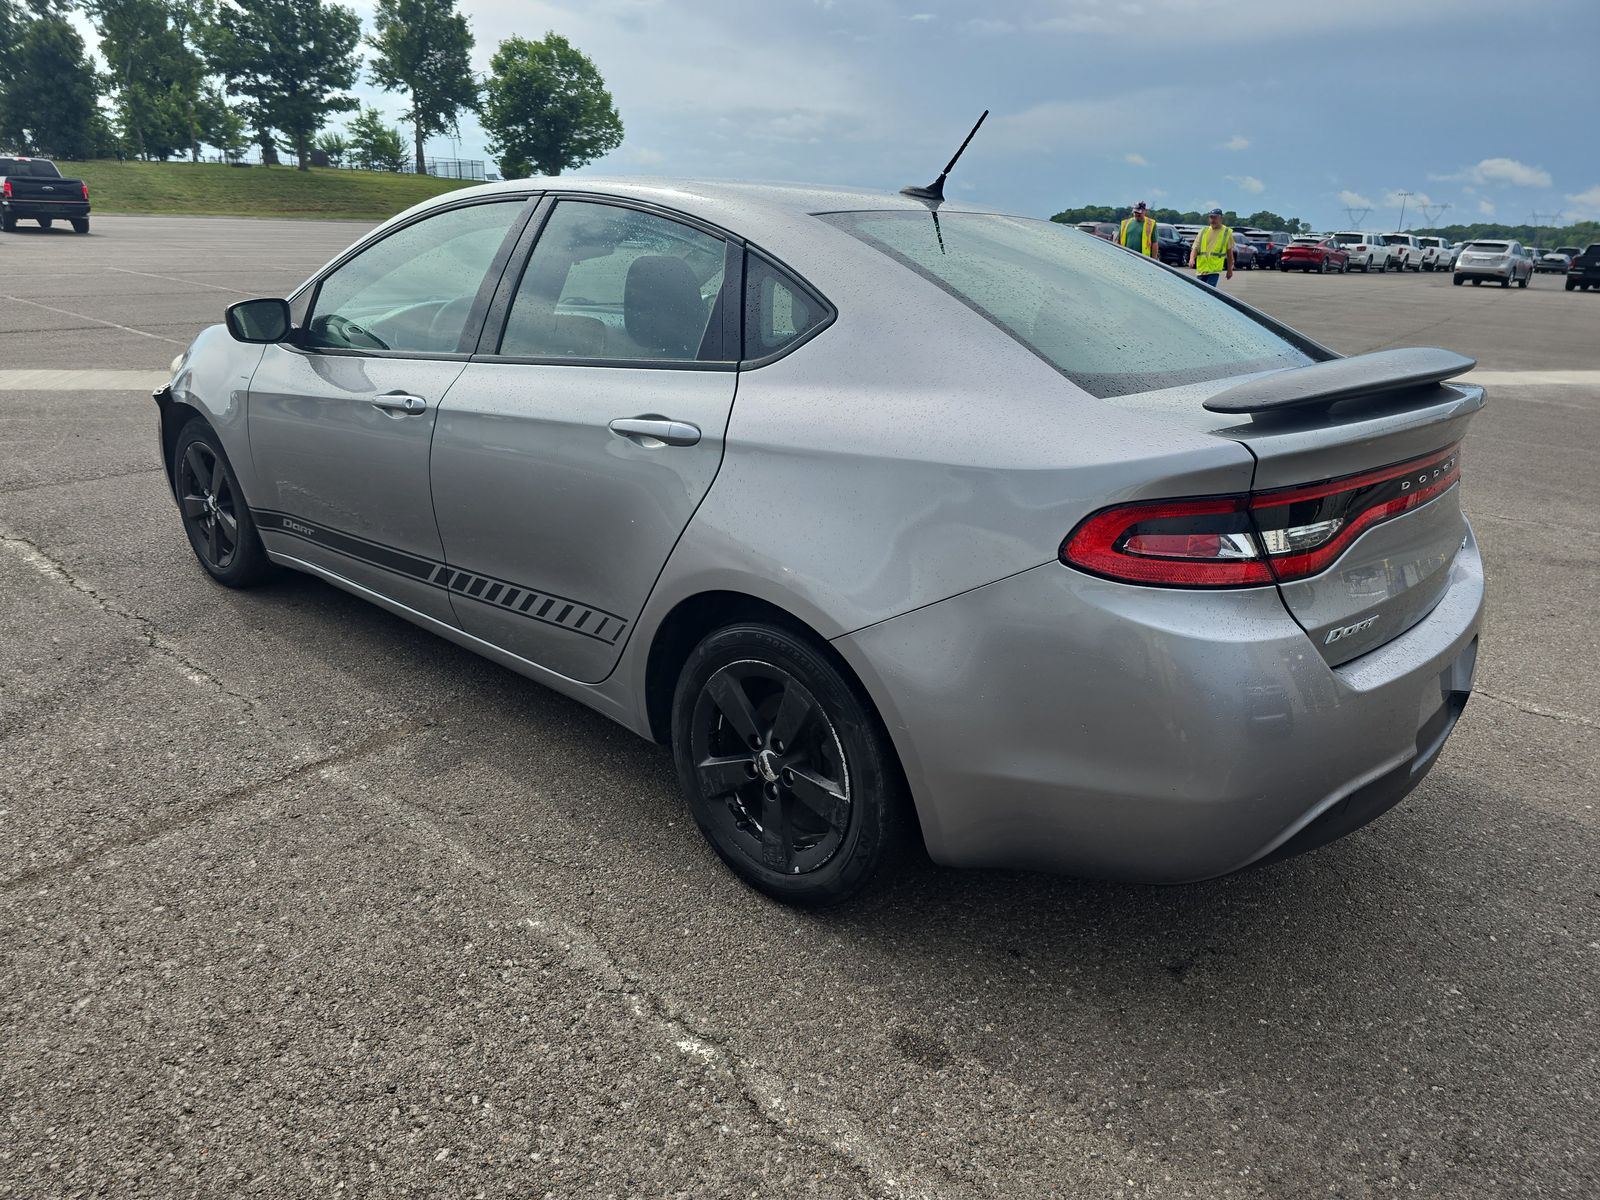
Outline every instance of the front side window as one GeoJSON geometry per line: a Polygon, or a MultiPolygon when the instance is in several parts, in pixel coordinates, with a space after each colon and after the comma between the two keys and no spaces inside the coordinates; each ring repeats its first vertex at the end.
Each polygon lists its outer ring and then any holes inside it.
{"type": "Polygon", "coordinates": [[[399,351],[417,353],[456,353],[481,285],[524,202],[521,198],[445,210],[399,229],[365,249],[325,277],[318,288],[309,319],[302,328],[299,344],[307,348],[399,351]]]}
{"type": "Polygon", "coordinates": [[[1047,221],[985,214],[929,213],[902,210],[829,214],[824,218],[960,299],[1094,396],[1111,397],[1270,369],[1310,364],[1312,359],[1284,338],[1214,295],[1211,290],[1106,244],[1081,237],[1047,221]]]}
{"type": "Polygon", "coordinates": [[[674,362],[722,360],[721,305],[727,243],[679,221],[632,209],[586,201],[558,201],[536,243],[514,297],[498,350],[504,356],[550,359],[674,362]]]}

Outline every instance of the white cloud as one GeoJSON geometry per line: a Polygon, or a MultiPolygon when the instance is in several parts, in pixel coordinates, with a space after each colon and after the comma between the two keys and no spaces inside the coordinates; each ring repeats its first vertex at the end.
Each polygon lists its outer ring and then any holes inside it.
{"type": "Polygon", "coordinates": [[[1241,190],[1254,195],[1259,195],[1265,191],[1265,183],[1252,175],[1234,176],[1229,175],[1228,179],[1236,184],[1241,190]]]}
{"type": "Polygon", "coordinates": [[[981,18],[973,18],[966,22],[966,29],[975,34],[985,36],[997,36],[1006,35],[1016,32],[1016,25],[1009,21],[1001,19],[981,18]]]}
{"type": "Polygon", "coordinates": [[[1496,157],[1483,159],[1475,165],[1449,175],[1430,175],[1429,180],[1472,183],[1480,185],[1493,184],[1507,184],[1520,187],[1546,188],[1552,186],[1552,178],[1548,171],[1510,158],[1496,157]]]}
{"type": "Polygon", "coordinates": [[[1567,194],[1566,199],[1571,207],[1570,212],[1566,215],[1579,220],[1600,220],[1600,184],[1596,184],[1582,192],[1567,194]]]}
{"type": "Polygon", "coordinates": [[[1159,188],[1151,188],[1148,193],[1152,198],[1159,199],[1167,198],[1168,194],[1166,190],[1159,188]]]}
{"type": "Polygon", "coordinates": [[[909,15],[908,20],[915,22],[930,22],[936,20],[936,14],[920,12],[909,15]]]}
{"type": "Polygon", "coordinates": [[[1220,144],[1218,148],[1233,151],[1242,151],[1249,148],[1251,144],[1250,139],[1239,134],[1235,134],[1225,142],[1220,144]]]}
{"type": "Polygon", "coordinates": [[[1135,153],[1129,153],[1124,156],[1124,162],[1134,166],[1144,167],[1149,165],[1147,160],[1141,154],[1135,153]]]}
{"type": "Polygon", "coordinates": [[[1356,191],[1346,189],[1339,193],[1339,205],[1349,208],[1362,208],[1371,209],[1375,207],[1371,200],[1356,191]]]}
{"type": "Polygon", "coordinates": [[[1487,198],[1483,198],[1478,201],[1477,209],[1480,214],[1485,216],[1492,217],[1495,215],[1495,206],[1493,202],[1487,198]]]}

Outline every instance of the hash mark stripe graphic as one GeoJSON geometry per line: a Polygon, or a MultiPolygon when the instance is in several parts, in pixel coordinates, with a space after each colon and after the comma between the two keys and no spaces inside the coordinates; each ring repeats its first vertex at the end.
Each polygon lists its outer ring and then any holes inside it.
{"type": "Polygon", "coordinates": [[[502,580],[457,569],[411,553],[273,510],[251,510],[261,532],[293,537],[337,552],[348,557],[472,600],[614,646],[628,624],[618,615],[502,580]],[[602,618],[590,628],[583,628],[595,616],[602,618]],[[563,605],[557,615],[549,616],[556,604],[563,605]],[[580,614],[576,621],[569,620],[575,613],[580,614]]]}

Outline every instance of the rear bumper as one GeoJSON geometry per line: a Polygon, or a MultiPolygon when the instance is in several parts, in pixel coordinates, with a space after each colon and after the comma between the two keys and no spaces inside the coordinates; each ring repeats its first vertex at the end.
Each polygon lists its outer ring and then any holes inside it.
{"type": "Polygon", "coordinates": [[[948,865],[1031,868],[1151,882],[1186,882],[1212,877],[1331,840],[1382,812],[1409,792],[1430,768],[1470,693],[1483,601],[1482,561],[1469,531],[1443,597],[1428,617],[1392,641],[1341,667],[1328,667],[1272,588],[1206,593],[1132,587],[1090,577],[1052,563],[838,639],[835,643],[872,692],[902,757],[931,856],[948,865]]]}
{"type": "Polygon", "coordinates": [[[1468,279],[1505,280],[1514,277],[1515,268],[1511,265],[1499,266],[1474,265],[1467,266],[1457,265],[1454,269],[1453,274],[1468,279]]]}
{"type": "Polygon", "coordinates": [[[29,220],[41,217],[63,219],[87,217],[90,213],[90,203],[82,200],[37,200],[29,198],[15,198],[0,202],[0,213],[18,219],[29,220]]]}

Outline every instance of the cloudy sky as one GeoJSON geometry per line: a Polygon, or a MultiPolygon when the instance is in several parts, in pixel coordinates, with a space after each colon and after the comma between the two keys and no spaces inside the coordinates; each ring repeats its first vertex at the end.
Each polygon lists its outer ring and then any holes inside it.
{"type": "MultiPolygon", "coordinates": [[[[1442,222],[1495,218],[1521,222],[1536,213],[1600,219],[1600,61],[1600,0],[961,0],[461,0],[477,38],[480,71],[501,37],[560,31],[593,58],[613,90],[628,133],[621,148],[588,170],[615,173],[810,181],[891,189],[932,178],[982,108],[993,113],[952,179],[951,195],[1041,215],[1075,204],[1148,201],[1178,207],[1266,208],[1328,228],[1346,225],[1345,206],[1373,209],[1366,226],[1395,227],[1400,191],[1412,191],[1405,224],[1413,226],[1418,204],[1445,205],[1442,222]]],[[[486,157],[481,129],[469,121],[458,144],[438,138],[429,150],[443,156],[486,157]]],[[[364,97],[397,114],[404,101],[363,88],[364,97]]]]}

